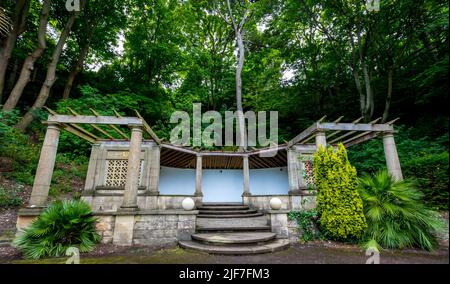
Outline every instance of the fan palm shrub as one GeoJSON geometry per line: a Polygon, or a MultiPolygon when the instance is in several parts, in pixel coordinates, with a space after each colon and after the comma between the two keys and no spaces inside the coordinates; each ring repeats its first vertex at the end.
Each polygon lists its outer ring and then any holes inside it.
{"type": "Polygon", "coordinates": [[[364,237],[364,247],[389,248],[396,248],[419,247],[423,249],[430,250],[434,249],[438,244],[436,234],[438,231],[443,229],[443,223],[438,214],[438,213],[428,208],[422,201],[423,194],[414,186],[413,182],[406,180],[400,181],[396,181],[385,170],[377,173],[372,176],[365,174],[359,179],[359,188],[363,203],[364,212],[368,225],[364,237]]]}
{"type": "Polygon", "coordinates": [[[101,238],[95,229],[95,225],[96,219],[93,215],[91,209],[88,204],[81,200],[72,200],[56,201],[50,204],[46,210],[42,212],[38,218],[13,241],[14,245],[21,250],[26,258],[38,259],[39,258],[53,256],[57,257],[65,255],[66,250],[70,247],[75,247],[79,248],[80,252],[87,252],[92,251],[101,238]]]}

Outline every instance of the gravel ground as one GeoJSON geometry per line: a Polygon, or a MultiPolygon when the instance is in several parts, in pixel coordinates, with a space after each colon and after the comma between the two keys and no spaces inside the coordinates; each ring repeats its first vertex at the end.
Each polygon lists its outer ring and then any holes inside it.
{"type": "MultiPolygon", "coordinates": [[[[106,245],[101,245],[93,252],[89,254],[82,254],[80,258],[82,264],[108,264],[112,263],[145,264],[301,264],[305,263],[320,264],[364,264],[368,258],[363,250],[357,246],[328,242],[315,242],[306,244],[294,244],[288,249],[277,253],[244,256],[224,255],[211,255],[204,253],[182,249],[177,247],[167,248],[138,247],[128,248],[106,245]]],[[[385,264],[428,264],[449,263],[449,254],[448,247],[440,247],[437,251],[431,252],[413,249],[401,250],[385,250],[380,253],[380,263],[385,264]]],[[[66,258],[43,259],[38,261],[26,260],[21,259],[21,254],[13,248],[9,247],[0,248],[0,263],[65,263],[66,258]]]]}

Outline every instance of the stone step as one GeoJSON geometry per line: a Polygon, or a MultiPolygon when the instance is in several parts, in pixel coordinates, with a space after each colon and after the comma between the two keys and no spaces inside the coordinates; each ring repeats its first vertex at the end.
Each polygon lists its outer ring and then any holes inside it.
{"type": "Polygon", "coordinates": [[[247,209],[249,210],[201,210],[199,211],[199,215],[213,214],[214,215],[220,215],[241,214],[257,213],[257,210],[251,209],[247,209]]]}
{"type": "Polygon", "coordinates": [[[238,218],[207,218],[209,217],[201,218],[197,218],[196,224],[198,228],[199,227],[208,228],[206,227],[222,228],[235,227],[239,227],[251,229],[253,227],[268,226],[268,219],[264,216],[258,216],[260,217],[238,218]]]}
{"type": "Polygon", "coordinates": [[[198,226],[196,227],[196,231],[200,233],[201,232],[269,232],[271,231],[271,227],[267,225],[265,226],[254,226],[250,228],[246,227],[234,227],[230,226],[226,227],[204,227],[198,226]]]}
{"type": "Polygon", "coordinates": [[[265,214],[261,213],[248,213],[246,214],[230,214],[226,215],[222,214],[217,215],[215,214],[201,214],[197,215],[197,218],[247,218],[263,216],[265,214]]]}
{"type": "Polygon", "coordinates": [[[209,244],[225,245],[232,244],[250,244],[266,242],[272,240],[276,238],[276,234],[269,232],[241,232],[223,233],[219,233],[197,233],[192,235],[192,239],[198,241],[209,244]]]}
{"type": "Polygon", "coordinates": [[[214,202],[203,202],[203,206],[241,206],[245,205],[241,202],[224,202],[220,203],[214,202]]]}
{"type": "Polygon", "coordinates": [[[282,250],[289,247],[289,240],[285,239],[278,239],[262,244],[256,244],[243,246],[241,245],[235,245],[219,246],[211,244],[207,244],[194,241],[180,241],[179,244],[182,248],[191,249],[213,254],[243,255],[251,254],[255,254],[268,253],[282,250]]]}
{"type": "Polygon", "coordinates": [[[206,206],[202,205],[197,207],[197,210],[235,210],[249,210],[249,208],[247,205],[231,206],[206,206]]]}

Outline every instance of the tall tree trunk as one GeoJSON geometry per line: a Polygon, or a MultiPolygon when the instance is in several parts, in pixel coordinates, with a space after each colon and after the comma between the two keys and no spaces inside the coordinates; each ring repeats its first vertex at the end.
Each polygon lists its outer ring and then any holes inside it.
{"type": "Polygon", "coordinates": [[[3,111],[8,111],[15,108],[22,94],[24,89],[30,80],[30,76],[33,69],[36,61],[44,52],[46,48],[46,33],[49,15],[50,6],[51,0],[45,0],[42,7],[40,18],[40,24],[38,34],[37,47],[32,53],[28,55],[23,64],[19,78],[11,92],[8,98],[3,107],[3,111]]]}
{"type": "Polygon", "coordinates": [[[37,111],[42,108],[45,104],[49,96],[50,90],[55,82],[57,78],[56,77],[56,70],[58,62],[64,46],[74,22],[76,17],[78,16],[79,12],[71,14],[63,30],[56,46],[53,52],[47,71],[46,78],[42,86],[38,96],[36,100],[33,105],[22,118],[15,127],[23,131],[25,130],[34,119],[37,111]]]}
{"type": "Polygon", "coordinates": [[[16,80],[19,68],[20,61],[18,60],[20,59],[16,59],[15,61],[14,59],[13,67],[8,78],[8,80],[7,85],[5,90],[6,92],[10,92],[12,88],[13,87],[16,80]]]}
{"type": "Polygon", "coordinates": [[[239,133],[240,133],[239,138],[239,143],[240,149],[246,150],[247,146],[246,136],[245,121],[243,110],[242,101],[242,71],[244,63],[245,58],[245,54],[243,41],[241,31],[237,29],[236,34],[239,52],[238,57],[238,63],[236,71],[236,102],[238,115],[239,133]]]}
{"type": "Polygon", "coordinates": [[[371,84],[371,80],[367,65],[363,59],[362,61],[362,66],[364,77],[365,86],[366,92],[366,103],[364,113],[364,117],[366,121],[369,121],[371,117],[371,113],[373,113],[373,92],[371,84]]]}
{"type": "Polygon", "coordinates": [[[87,56],[89,49],[89,43],[88,43],[84,45],[79,54],[79,56],[76,64],[72,69],[69,74],[65,87],[63,95],[63,99],[68,99],[70,96],[71,90],[75,79],[78,74],[83,68],[84,61],[87,56]]]}
{"type": "Polygon", "coordinates": [[[393,70],[392,65],[390,68],[389,66],[388,77],[388,89],[385,104],[385,106],[382,118],[382,123],[385,123],[387,120],[389,116],[390,108],[392,97],[393,78],[393,70]]]}
{"type": "Polygon", "coordinates": [[[10,31],[0,52],[0,104],[3,98],[3,94],[5,83],[5,77],[8,64],[10,58],[16,42],[18,36],[24,32],[26,28],[26,20],[28,13],[30,5],[30,0],[17,0],[15,7],[15,11],[12,30],[10,31]]]}
{"type": "MultiPolygon", "coordinates": [[[[349,36],[352,49],[351,48],[352,53],[351,68],[355,83],[359,97],[360,105],[360,111],[362,116],[364,116],[364,113],[366,105],[366,101],[365,96],[362,91],[361,81],[359,72],[357,68],[357,64],[358,58],[356,55],[356,50],[354,42],[354,38],[352,32],[353,31],[349,31],[349,36]]],[[[359,35],[358,38],[359,40],[359,35]]]]}
{"type": "Polygon", "coordinates": [[[242,73],[245,57],[245,51],[243,39],[243,28],[248,18],[249,14],[249,8],[248,6],[240,22],[237,22],[234,17],[231,7],[230,0],[227,0],[227,6],[233,29],[235,33],[237,45],[238,45],[238,59],[236,73],[236,102],[238,122],[239,132],[238,130],[239,143],[239,147],[240,151],[245,151],[247,148],[247,144],[245,124],[245,119],[243,111],[242,102],[242,73]]]}

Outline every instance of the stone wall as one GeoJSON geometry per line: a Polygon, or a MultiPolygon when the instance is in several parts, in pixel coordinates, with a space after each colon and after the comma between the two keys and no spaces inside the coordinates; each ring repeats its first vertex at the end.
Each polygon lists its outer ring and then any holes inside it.
{"type": "Polygon", "coordinates": [[[133,239],[133,243],[139,245],[175,245],[180,240],[189,240],[195,231],[195,215],[144,215],[142,216],[137,216],[134,229],[133,239]]]}
{"type": "MultiPolygon", "coordinates": [[[[137,201],[138,207],[142,210],[182,210],[182,201],[186,198],[191,198],[195,201],[202,198],[196,197],[192,195],[146,195],[141,191],[138,196],[137,201]]],[[[113,212],[118,210],[122,204],[123,197],[123,193],[97,193],[93,196],[83,196],[83,200],[87,202],[91,207],[93,211],[113,212]]]]}
{"type": "Polygon", "coordinates": [[[104,243],[112,243],[113,239],[114,230],[114,226],[115,216],[95,216],[97,217],[96,230],[100,235],[102,238],[101,242],[104,243]]]}
{"type": "Polygon", "coordinates": [[[308,210],[316,207],[316,197],[313,192],[312,194],[296,195],[255,195],[244,197],[244,203],[256,209],[266,212],[271,210],[270,205],[270,200],[275,197],[280,199],[282,203],[281,210],[308,210]]]}
{"type": "Polygon", "coordinates": [[[102,243],[113,243],[117,245],[153,245],[157,246],[166,245],[174,245],[180,240],[189,240],[195,231],[197,211],[187,211],[169,210],[161,211],[155,210],[153,211],[144,211],[131,215],[117,213],[97,212],[95,215],[97,219],[96,230],[102,237],[102,243]]]}

